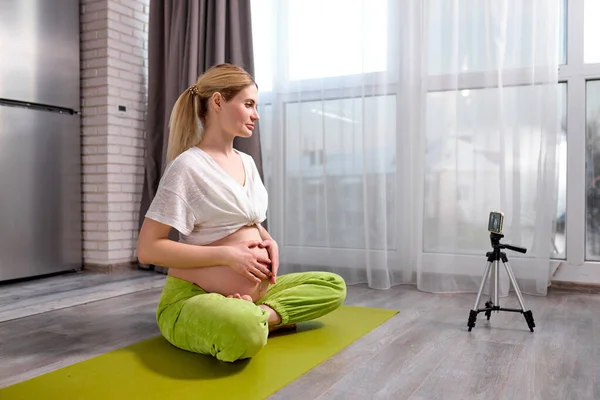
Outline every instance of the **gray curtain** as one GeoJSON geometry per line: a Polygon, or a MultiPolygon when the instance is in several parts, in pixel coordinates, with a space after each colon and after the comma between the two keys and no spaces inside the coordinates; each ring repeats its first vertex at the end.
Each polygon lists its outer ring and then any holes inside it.
{"type": "MultiPolygon", "coordinates": [[[[171,110],[177,98],[182,92],[196,81],[198,76],[212,66],[224,62],[232,63],[242,67],[254,76],[254,65],[252,41],[251,10],[250,0],[151,0],[149,16],[148,71],[148,98],[146,124],[145,163],[145,176],[140,211],[140,227],[147,210],[156,192],[161,175],[164,170],[168,140],[168,122],[171,110]]],[[[262,178],[263,175],[259,125],[257,124],[252,137],[245,139],[235,138],[234,147],[252,156],[255,161],[262,178]]],[[[176,232],[172,231],[171,238],[176,240],[176,232]]]]}

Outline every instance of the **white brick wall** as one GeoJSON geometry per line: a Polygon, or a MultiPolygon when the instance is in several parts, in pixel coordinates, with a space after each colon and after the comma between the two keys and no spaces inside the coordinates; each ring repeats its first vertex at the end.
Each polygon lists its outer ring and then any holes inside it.
{"type": "Polygon", "coordinates": [[[83,168],[84,264],[90,267],[107,267],[130,263],[136,260],[135,249],[138,230],[138,213],[143,183],[144,127],[147,87],[147,47],[149,0],[81,0],[81,36],[83,168]],[[126,106],[126,113],[118,110],[119,105],[126,106]]]}

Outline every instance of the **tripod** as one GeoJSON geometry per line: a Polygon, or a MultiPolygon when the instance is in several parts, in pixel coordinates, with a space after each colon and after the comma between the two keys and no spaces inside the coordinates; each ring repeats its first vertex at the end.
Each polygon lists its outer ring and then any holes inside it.
{"type": "Polygon", "coordinates": [[[474,307],[470,312],[468,322],[468,332],[475,326],[478,313],[484,312],[489,321],[492,311],[498,312],[499,311],[518,312],[523,314],[529,328],[532,333],[535,326],[534,319],[531,310],[527,310],[521,293],[505,252],[499,251],[502,249],[508,249],[522,253],[526,253],[527,249],[500,243],[500,239],[505,236],[502,234],[491,232],[490,237],[493,251],[486,253],[487,259],[487,264],[474,307]],[[498,284],[499,286],[499,262],[501,259],[518,298],[521,309],[502,308],[499,303],[498,284]],[[479,304],[488,276],[490,277],[490,295],[489,299],[485,304],[485,308],[478,309],[479,304]]]}

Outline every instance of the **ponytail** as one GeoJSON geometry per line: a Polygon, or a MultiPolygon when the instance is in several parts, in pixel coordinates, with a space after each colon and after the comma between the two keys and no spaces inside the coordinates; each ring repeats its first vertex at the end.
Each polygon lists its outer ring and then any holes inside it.
{"type": "Polygon", "coordinates": [[[216,92],[220,92],[225,101],[229,101],[238,93],[246,87],[255,83],[251,75],[240,67],[225,63],[212,67],[199,77],[196,83],[182,93],[176,101],[171,114],[169,124],[169,136],[167,152],[167,164],[192,147],[198,145],[204,136],[204,125],[208,117],[208,100],[216,92]]]}
{"type": "Polygon", "coordinates": [[[197,97],[194,92],[193,87],[184,91],[179,97],[174,106],[170,117],[169,126],[169,135],[167,151],[167,164],[174,160],[178,156],[190,148],[198,144],[202,138],[203,128],[197,116],[195,101],[197,97]]]}

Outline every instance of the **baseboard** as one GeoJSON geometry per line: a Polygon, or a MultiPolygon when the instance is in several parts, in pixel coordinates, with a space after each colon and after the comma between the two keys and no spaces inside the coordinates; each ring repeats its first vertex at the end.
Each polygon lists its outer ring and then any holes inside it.
{"type": "Polygon", "coordinates": [[[571,291],[580,293],[593,294],[600,294],[600,284],[596,283],[571,282],[565,281],[551,281],[550,290],[571,291]]]}
{"type": "MultiPolygon", "coordinates": [[[[300,272],[309,270],[332,271],[354,278],[352,282],[366,282],[367,279],[365,270],[358,270],[347,267],[339,267],[333,268],[313,266],[304,266],[297,264],[287,264],[281,268],[286,272],[300,272]]],[[[548,289],[550,291],[570,291],[576,293],[600,294],[600,282],[590,281],[592,282],[582,282],[558,280],[552,280],[548,289]]],[[[402,272],[392,271],[392,280],[395,282],[406,282],[414,285],[416,281],[416,275],[413,275],[411,279],[402,276],[402,272]]],[[[453,278],[457,283],[457,285],[473,285],[473,277],[465,275],[454,275],[453,278]]],[[[442,273],[425,273],[421,275],[427,279],[439,277],[442,273]]],[[[535,287],[536,281],[521,280],[519,285],[523,284],[535,287]]]]}
{"type": "Polygon", "coordinates": [[[132,270],[137,270],[139,265],[137,261],[132,261],[128,262],[111,264],[92,264],[88,263],[84,264],[83,268],[83,272],[108,274],[128,272],[132,270]]]}

